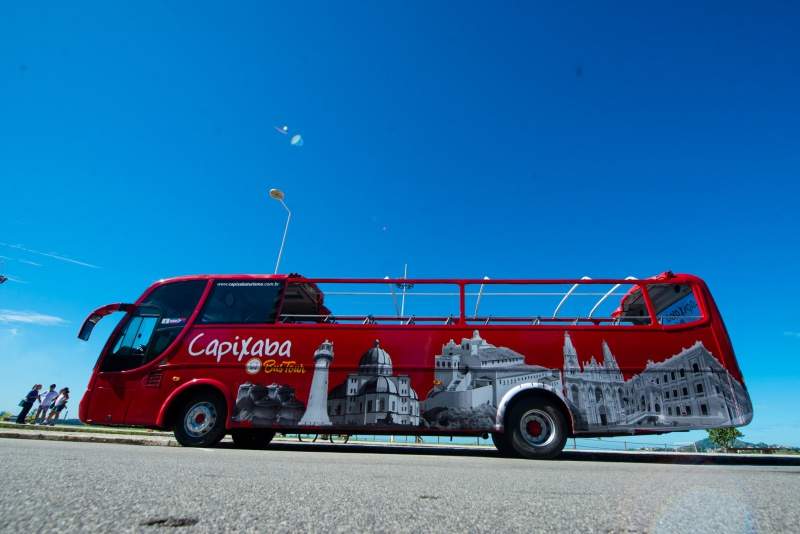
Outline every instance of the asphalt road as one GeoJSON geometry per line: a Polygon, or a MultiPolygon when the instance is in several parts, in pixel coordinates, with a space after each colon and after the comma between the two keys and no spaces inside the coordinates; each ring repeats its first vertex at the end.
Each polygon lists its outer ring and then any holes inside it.
{"type": "Polygon", "coordinates": [[[621,532],[797,532],[800,528],[800,466],[687,465],[646,462],[604,462],[580,460],[534,461],[500,458],[489,452],[416,454],[369,446],[366,453],[342,446],[280,446],[277,450],[251,451],[229,448],[198,449],[0,439],[0,530],[6,532],[71,531],[171,531],[391,532],[520,531],[621,532]]]}

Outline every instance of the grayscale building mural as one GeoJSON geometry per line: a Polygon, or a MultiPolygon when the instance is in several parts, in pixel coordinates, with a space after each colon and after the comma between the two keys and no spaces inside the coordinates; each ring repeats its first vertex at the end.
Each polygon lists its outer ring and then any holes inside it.
{"type": "Polygon", "coordinates": [[[309,391],[307,408],[297,399],[292,386],[275,384],[264,386],[245,382],[239,388],[232,418],[233,422],[250,422],[255,426],[353,427],[374,425],[382,427],[398,425],[446,430],[493,430],[498,405],[508,391],[520,384],[534,384],[554,392],[564,399],[572,412],[576,431],[625,432],[635,428],[666,431],[744,425],[752,417],[752,406],[746,390],[699,341],[660,362],[648,361],[644,369],[626,380],[609,345],[604,341],[600,344],[601,362],[593,356],[582,364],[569,333],[564,333],[562,370],[526,364],[525,356],[509,348],[490,344],[475,330],[472,337],[446,343],[434,358],[434,386],[421,403],[408,375],[395,375],[391,357],[378,341],[360,357],[357,371],[329,390],[329,371],[334,358],[334,344],[326,340],[314,352],[314,370],[309,391]]]}
{"type": "Polygon", "coordinates": [[[505,347],[496,347],[480,337],[479,331],[475,330],[471,339],[464,338],[457,344],[453,339],[442,347],[441,354],[435,356],[435,385],[423,403],[423,416],[430,426],[436,428],[466,428],[489,429],[493,427],[498,404],[506,392],[518,384],[527,383],[540,383],[560,392],[562,388],[560,374],[557,370],[526,364],[524,355],[505,347]]]}
{"type": "Polygon", "coordinates": [[[299,423],[302,426],[328,426],[332,424],[327,411],[328,383],[329,373],[329,369],[334,357],[333,344],[326,339],[316,350],[314,354],[314,360],[315,366],[308,399],[308,408],[299,423]]]}
{"type": "Polygon", "coordinates": [[[272,384],[267,386],[255,385],[248,382],[239,386],[232,419],[235,422],[250,422],[255,426],[268,426],[279,425],[292,426],[297,425],[305,410],[305,406],[295,398],[295,389],[287,385],[272,384]]]}
{"type": "Polygon", "coordinates": [[[406,375],[393,376],[392,359],[377,340],[373,347],[363,354],[359,362],[358,372],[349,375],[346,380],[331,390],[328,401],[328,412],[334,425],[411,425],[416,426],[420,424],[420,412],[418,396],[410,384],[410,377],[406,375]]]}
{"type": "Polygon", "coordinates": [[[602,343],[603,362],[599,362],[593,357],[581,367],[569,334],[565,332],[563,380],[565,392],[575,418],[576,428],[581,430],[662,427],[667,431],[693,427],[698,428],[747,424],[752,414],[752,407],[746,390],[699,341],[661,362],[648,361],[643,371],[625,380],[607,343],[602,343]]]}

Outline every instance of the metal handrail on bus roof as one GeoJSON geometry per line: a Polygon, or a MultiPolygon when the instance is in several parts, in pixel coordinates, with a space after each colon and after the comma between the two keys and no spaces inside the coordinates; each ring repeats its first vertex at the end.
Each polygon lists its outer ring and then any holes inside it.
{"type": "MultiPolygon", "coordinates": [[[[577,289],[580,284],[576,283],[566,292],[561,300],[554,310],[552,318],[556,318],[557,315],[560,309],[572,293],[577,289]]],[[[583,276],[580,280],[591,280],[591,277],[587,276],[583,276]]]]}
{"type": "MultiPolygon", "coordinates": [[[[623,284],[621,283],[617,283],[604,295],[601,297],[589,313],[588,317],[591,318],[593,314],[602,303],[617,289],[623,284]]],[[[637,280],[637,278],[632,276],[627,276],[624,280],[637,280]]]]}
{"type": "MultiPolygon", "coordinates": [[[[396,295],[394,290],[394,286],[392,284],[388,284],[389,286],[394,305],[397,316],[400,317],[401,315],[400,308],[398,305],[396,295]]],[[[389,277],[385,275],[385,279],[389,279],[389,277]]]]}
{"type": "MultiPolygon", "coordinates": [[[[479,289],[476,301],[474,313],[474,317],[477,317],[480,302],[485,284],[481,284],[480,288],[479,289]]],[[[485,281],[491,279],[487,276],[482,277],[485,281]]]]}

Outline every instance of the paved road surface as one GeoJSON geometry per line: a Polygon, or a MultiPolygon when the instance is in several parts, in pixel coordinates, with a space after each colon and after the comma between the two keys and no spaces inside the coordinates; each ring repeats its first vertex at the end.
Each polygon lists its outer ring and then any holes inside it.
{"type": "Polygon", "coordinates": [[[302,532],[361,531],[408,532],[500,531],[701,532],[787,532],[800,530],[800,467],[691,465],[563,460],[546,462],[499,458],[490,452],[408,454],[372,446],[367,452],[348,452],[344,447],[284,445],[277,450],[195,449],[1,439],[0,531],[33,532],[61,527],[62,531],[265,531],[302,532]]]}

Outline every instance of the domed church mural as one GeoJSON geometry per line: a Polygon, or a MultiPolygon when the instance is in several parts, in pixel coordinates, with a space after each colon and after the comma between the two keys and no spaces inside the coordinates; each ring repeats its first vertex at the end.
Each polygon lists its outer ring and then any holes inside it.
{"type": "Polygon", "coordinates": [[[410,385],[410,377],[406,375],[393,376],[392,360],[388,352],[380,346],[380,342],[376,340],[373,346],[360,357],[358,371],[349,375],[347,379],[332,389],[329,395],[328,406],[329,417],[334,425],[419,425],[420,420],[418,395],[410,385]]]}

